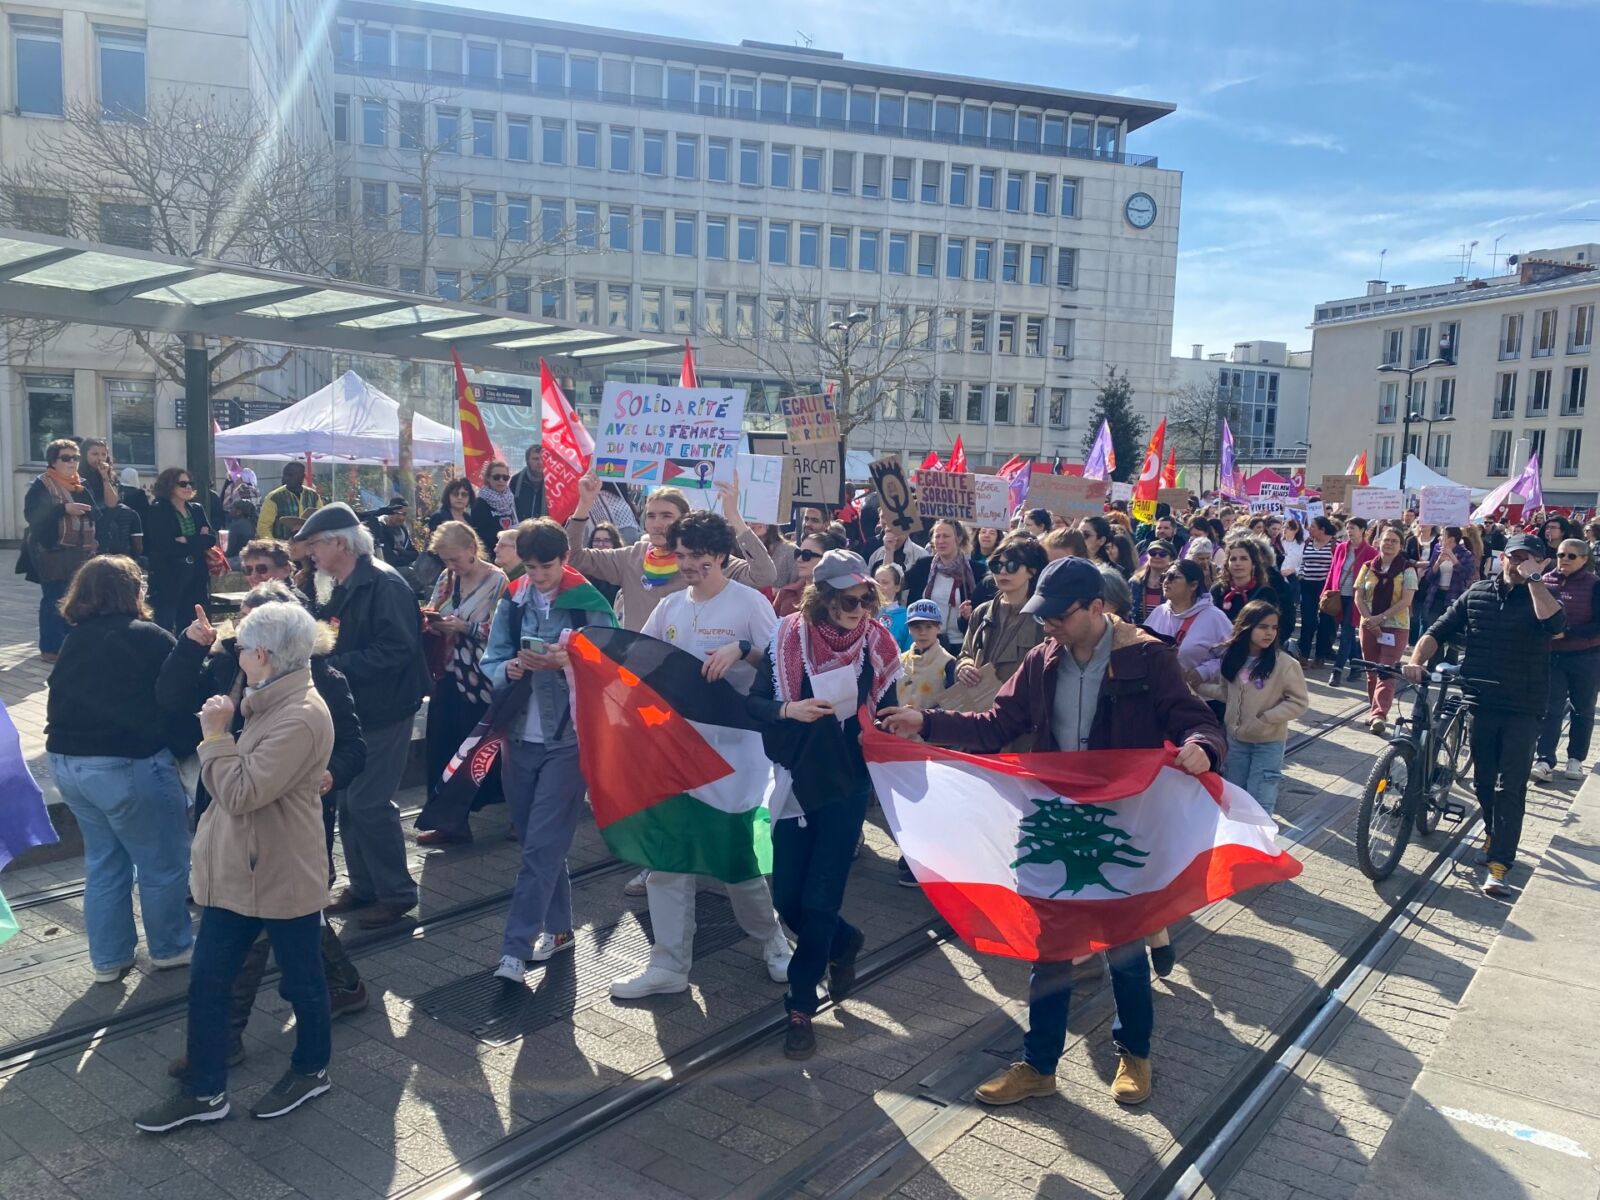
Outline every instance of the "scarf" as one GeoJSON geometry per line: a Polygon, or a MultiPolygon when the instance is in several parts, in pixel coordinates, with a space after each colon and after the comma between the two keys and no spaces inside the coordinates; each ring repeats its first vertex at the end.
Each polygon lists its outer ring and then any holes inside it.
{"type": "Polygon", "coordinates": [[[974,575],[970,561],[966,555],[958,555],[953,564],[946,565],[936,555],[932,558],[927,581],[922,598],[931,598],[936,581],[942,576],[952,579],[952,592],[951,603],[953,608],[959,608],[962,601],[972,599],[976,588],[974,575]]]}
{"type": "Polygon", "coordinates": [[[666,587],[677,581],[677,561],[673,552],[647,544],[643,560],[642,584],[647,589],[666,587]]]}
{"type": "Polygon", "coordinates": [[[486,487],[478,492],[478,497],[485,502],[493,516],[502,522],[502,528],[509,528],[517,523],[514,494],[509,490],[499,491],[486,487]]]}
{"type": "Polygon", "coordinates": [[[868,696],[869,703],[875,706],[902,672],[898,648],[887,628],[877,619],[864,620],[852,631],[844,631],[828,623],[813,625],[806,622],[800,612],[781,618],[774,633],[772,656],[775,683],[779,701],[784,702],[800,699],[806,671],[806,659],[809,655],[813,672],[820,673],[842,667],[853,667],[858,674],[863,654],[867,654],[872,673],[868,696]]]}
{"type": "MultiPolygon", "coordinates": [[[[92,556],[98,548],[92,515],[74,516],[64,511],[60,519],[57,547],[82,547],[92,556]]],[[[76,473],[66,477],[51,467],[40,477],[55,502],[63,506],[72,502],[74,495],[83,492],[82,482],[76,473]]]]}
{"type": "Polygon", "coordinates": [[[1412,564],[1404,554],[1397,554],[1387,571],[1383,568],[1381,556],[1370,561],[1368,565],[1374,578],[1371,608],[1374,613],[1387,611],[1394,602],[1396,590],[1396,582],[1412,564]]]}
{"type": "Polygon", "coordinates": [[[186,538],[193,537],[196,532],[196,523],[187,505],[188,504],[174,505],[181,535],[186,538]]]}

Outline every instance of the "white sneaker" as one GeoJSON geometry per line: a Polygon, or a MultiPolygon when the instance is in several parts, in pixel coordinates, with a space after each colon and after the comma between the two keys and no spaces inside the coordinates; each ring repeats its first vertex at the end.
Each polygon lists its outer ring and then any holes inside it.
{"type": "Polygon", "coordinates": [[[495,978],[520,983],[525,982],[525,965],[522,960],[510,955],[505,955],[500,958],[499,963],[493,973],[495,978]]]}
{"type": "Polygon", "coordinates": [[[1563,773],[1566,778],[1573,779],[1582,779],[1586,772],[1585,764],[1578,759],[1569,757],[1566,761],[1563,773]]]}
{"type": "Polygon", "coordinates": [[[1541,782],[1550,780],[1554,773],[1554,765],[1536,759],[1531,768],[1531,777],[1541,782]]]}
{"type": "Polygon", "coordinates": [[[647,894],[647,883],[650,872],[646,869],[639,872],[626,883],[623,889],[624,895],[632,897],[641,897],[647,894]]]}
{"type": "Polygon", "coordinates": [[[158,970],[172,969],[189,965],[192,961],[193,947],[192,942],[189,947],[178,954],[169,958],[159,958],[152,956],[151,960],[152,966],[158,970]]]}
{"type": "Polygon", "coordinates": [[[133,960],[129,961],[123,964],[108,968],[96,968],[93,973],[95,982],[99,984],[110,984],[119,982],[122,978],[133,966],[133,960]]]}
{"type": "Polygon", "coordinates": [[[576,941],[571,930],[558,934],[542,933],[530,953],[530,960],[538,962],[549,961],[556,953],[573,949],[576,941]]]}
{"type": "Polygon", "coordinates": [[[643,998],[651,995],[680,993],[688,989],[688,977],[655,967],[649,967],[635,977],[615,979],[610,986],[610,994],[615,999],[629,1000],[643,998]]]}
{"type": "Polygon", "coordinates": [[[792,948],[784,935],[780,932],[777,936],[764,946],[763,953],[769,977],[776,983],[788,983],[788,969],[792,954],[792,948]]]}

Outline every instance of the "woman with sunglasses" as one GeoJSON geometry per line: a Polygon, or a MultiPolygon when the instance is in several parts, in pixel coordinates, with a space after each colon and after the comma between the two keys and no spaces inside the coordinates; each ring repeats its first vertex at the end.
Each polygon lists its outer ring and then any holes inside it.
{"type": "Polygon", "coordinates": [[[1208,574],[1194,559],[1183,559],[1172,564],[1161,577],[1165,600],[1148,614],[1144,623],[1146,628],[1173,640],[1177,646],[1180,666],[1187,678],[1194,677],[1203,663],[1210,661],[1219,654],[1221,645],[1232,635],[1232,625],[1216,606],[1208,589],[1208,574]]]}
{"type": "Polygon", "coordinates": [[[78,470],[81,456],[78,444],[68,437],[51,441],[45,451],[47,470],[33,481],[24,498],[24,517],[27,527],[16,570],[41,588],[38,618],[40,656],[47,664],[56,662],[68,627],[58,610],[75,570],[97,553],[94,504],[78,470]]]}
{"type": "Polygon", "coordinates": [[[209,612],[207,552],[217,541],[202,505],[196,498],[196,490],[189,470],[172,466],[160,472],[153,489],[154,496],[145,530],[145,550],[148,563],[148,598],[157,624],[175,634],[182,632],[194,616],[196,605],[209,612]]]}
{"type": "Polygon", "coordinates": [[[794,556],[795,576],[793,581],[778,588],[773,597],[774,610],[780,618],[799,611],[805,589],[810,585],[816,564],[828,550],[844,548],[838,539],[830,533],[824,531],[808,535],[801,539],[794,556]]]}
{"type": "Polygon", "coordinates": [[[956,682],[967,687],[978,685],[983,667],[991,668],[1002,685],[1018,670],[1028,651],[1045,639],[1043,628],[1021,609],[1033,594],[1038,576],[1049,562],[1042,546],[1030,535],[1016,534],[1007,537],[987,560],[997,595],[974,609],[957,662],[956,682]]]}
{"type": "Polygon", "coordinates": [[[427,518],[426,525],[430,534],[446,521],[455,520],[470,523],[470,516],[476,497],[476,493],[471,483],[466,478],[455,478],[447,483],[441,495],[438,509],[427,518]]]}
{"type": "Polygon", "coordinates": [[[1167,540],[1155,539],[1146,545],[1144,562],[1128,581],[1132,597],[1131,621],[1135,624],[1144,624],[1149,614],[1164,601],[1163,578],[1175,559],[1175,547],[1167,540]]]}
{"type": "Polygon", "coordinates": [[[515,495],[510,486],[512,475],[508,462],[498,459],[492,459],[484,464],[483,483],[470,507],[468,522],[477,534],[486,554],[492,553],[499,533],[518,524],[515,495]]]}
{"type": "Polygon", "coordinates": [[[1597,697],[1600,693],[1600,583],[1588,543],[1579,537],[1564,539],[1557,548],[1555,569],[1545,574],[1544,582],[1561,602],[1567,621],[1566,629],[1552,638],[1551,646],[1548,702],[1531,771],[1535,779],[1546,780],[1554,775],[1561,724],[1570,702],[1571,710],[1567,759],[1562,773],[1569,779],[1581,779],[1587,768],[1597,697]]]}

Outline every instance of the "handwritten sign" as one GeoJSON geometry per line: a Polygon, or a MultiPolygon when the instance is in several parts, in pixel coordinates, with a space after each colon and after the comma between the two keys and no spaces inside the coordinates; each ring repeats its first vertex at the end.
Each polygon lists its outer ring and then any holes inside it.
{"type": "Polygon", "coordinates": [[[1323,501],[1317,500],[1311,500],[1306,502],[1306,515],[1308,521],[1325,515],[1325,506],[1323,501]]]}
{"type": "Polygon", "coordinates": [[[778,402],[792,443],[805,444],[837,442],[840,437],[834,400],[831,394],[825,392],[810,395],[782,397],[778,402]]]}
{"type": "Polygon", "coordinates": [[[1403,495],[1399,489],[1359,487],[1352,489],[1349,504],[1351,515],[1371,520],[1400,519],[1404,508],[1403,495]]]}
{"type": "Polygon", "coordinates": [[[748,438],[750,451],[757,454],[780,455],[785,459],[784,490],[780,498],[780,512],[788,513],[795,504],[835,508],[843,503],[844,495],[843,453],[840,443],[796,444],[784,434],[752,434],[748,438]]]}
{"type": "Polygon", "coordinates": [[[918,510],[924,520],[952,518],[982,526],[1003,526],[1009,518],[1009,480],[1002,476],[918,469],[915,474],[918,510]]]}
{"type": "Polygon", "coordinates": [[[782,505],[784,486],[785,461],[782,455],[751,454],[740,452],[737,457],[739,492],[738,502],[740,515],[746,520],[769,524],[778,524],[781,512],[787,511],[782,505]]]}
{"type": "Polygon", "coordinates": [[[1292,491],[1291,485],[1287,483],[1280,483],[1264,482],[1259,485],[1258,495],[1264,497],[1288,497],[1292,491]]]}
{"type": "Polygon", "coordinates": [[[922,523],[916,498],[908,485],[898,456],[890,455],[870,462],[869,469],[873,484],[880,497],[880,520],[885,528],[893,526],[908,534],[920,531],[922,523]]]}
{"type": "Polygon", "coordinates": [[[1114,482],[1110,484],[1109,494],[1112,502],[1132,500],[1133,490],[1133,485],[1125,482],[1114,482]]]}
{"type": "Polygon", "coordinates": [[[1158,490],[1157,497],[1157,504],[1166,504],[1174,514],[1183,514],[1187,509],[1193,493],[1187,488],[1163,488],[1158,490]]]}
{"type": "Polygon", "coordinates": [[[1351,490],[1358,485],[1359,476],[1350,474],[1323,475],[1320,488],[1321,498],[1326,507],[1348,504],[1351,490]]]}
{"type": "Polygon", "coordinates": [[[1043,507],[1073,523],[1085,516],[1099,515],[1103,513],[1107,487],[1106,481],[1068,476],[1035,473],[1030,476],[1027,502],[1030,507],[1043,507]]]}
{"type": "Polygon", "coordinates": [[[741,430],[747,393],[741,389],[698,389],[634,385],[607,381],[603,390],[595,453],[595,473],[603,480],[644,486],[671,485],[687,492],[712,491],[714,483],[723,479],[731,483],[743,437],[741,430]]]}
{"type": "Polygon", "coordinates": [[[1249,510],[1252,515],[1283,516],[1285,511],[1285,499],[1281,496],[1260,496],[1252,498],[1249,502],[1249,510]]]}
{"type": "Polygon", "coordinates": [[[1464,525],[1470,523],[1471,505],[1470,488],[1453,486],[1430,486],[1420,489],[1419,519],[1422,523],[1436,525],[1464,525]]]}

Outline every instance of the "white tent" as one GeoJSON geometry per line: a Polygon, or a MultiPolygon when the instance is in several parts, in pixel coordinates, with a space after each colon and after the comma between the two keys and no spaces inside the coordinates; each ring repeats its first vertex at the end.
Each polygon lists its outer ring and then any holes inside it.
{"type": "MultiPolygon", "coordinates": [[[[1459,487],[1463,486],[1431,469],[1414,455],[1408,455],[1406,461],[1406,491],[1414,492],[1426,487],[1459,487]]],[[[1401,465],[1397,464],[1370,478],[1369,486],[1376,488],[1397,489],[1400,485],[1401,465]]],[[[1471,487],[1473,500],[1481,498],[1488,493],[1485,488],[1471,487]]]]}
{"type": "MultiPolygon", "coordinates": [[[[309,452],[313,461],[371,465],[397,465],[399,460],[399,404],[350,370],[332,383],[291,406],[261,420],[215,434],[215,453],[220,457],[265,459],[275,461],[299,460],[309,452]]],[[[442,465],[462,462],[459,433],[418,413],[412,417],[412,458],[415,465],[442,465]]]]}

